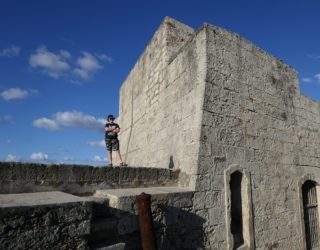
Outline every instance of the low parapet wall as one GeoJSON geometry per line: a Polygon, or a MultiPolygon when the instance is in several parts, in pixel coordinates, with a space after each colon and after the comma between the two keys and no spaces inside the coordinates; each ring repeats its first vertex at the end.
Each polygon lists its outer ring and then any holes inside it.
{"type": "Polygon", "coordinates": [[[92,193],[99,189],[122,188],[153,186],[175,186],[178,182],[179,172],[167,169],[136,167],[98,167],[78,165],[52,165],[25,163],[5,162],[0,162],[0,193],[23,193],[32,192],[55,191],[62,191],[64,192],[83,195],[92,193]]]}
{"type": "Polygon", "coordinates": [[[0,249],[79,249],[87,249],[87,239],[90,233],[90,226],[92,214],[92,203],[86,198],[82,197],[78,197],[68,194],[60,192],[43,192],[39,193],[15,194],[0,195],[0,249]]]}

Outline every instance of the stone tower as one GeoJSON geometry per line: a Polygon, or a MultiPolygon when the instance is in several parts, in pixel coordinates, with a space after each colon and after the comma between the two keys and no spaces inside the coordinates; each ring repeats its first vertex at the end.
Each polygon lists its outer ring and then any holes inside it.
{"type": "Polygon", "coordinates": [[[206,23],[197,31],[170,18],[165,18],[122,86],[120,94],[120,109],[119,122],[122,128],[121,138],[121,149],[129,165],[135,165],[158,168],[171,168],[180,170],[180,185],[195,189],[193,204],[194,212],[206,220],[204,229],[207,246],[213,249],[270,249],[309,249],[317,244],[316,239],[320,233],[317,200],[316,194],[314,203],[316,210],[310,212],[304,199],[314,189],[319,195],[318,186],[320,179],[320,139],[319,135],[320,121],[320,104],[301,95],[296,71],[278,59],[267,53],[237,34],[206,23]],[[312,228],[306,218],[312,214],[314,223],[312,228]],[[304,188],[310,182],[310,188],[304,188]]]}

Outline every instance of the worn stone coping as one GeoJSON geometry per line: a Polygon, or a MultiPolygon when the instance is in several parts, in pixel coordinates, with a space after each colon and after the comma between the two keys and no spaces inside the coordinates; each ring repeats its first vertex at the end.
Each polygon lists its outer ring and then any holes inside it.
{"type": "Polygon", "coordinates": [[[54,165],[36,164],[0,162],[0,193],[4,194],[23,193],[39,192],[60,191],[72,194],[86,194],[95,192],[96,190],[118,188],[134,188],[143,186],[147,187],[156,186],[172,186],[177,185],[179,178],[180,171],[161,168],[139,167],[99,167],[72,165],[54,165]]]}
{"type": "Polygon", "coordinates": [[[170,187],[158,187],[138,188],[133,188],[115,189],[97,190],[94,195],[96,197],[109,197],[120,198],[124,197],[137,196],[143,192],[147,194],[153,195],[164,194],[181,193],[194,192],[194,190],[190,188],[174,186],[170,187]]]}
{"type": "Polygon", "coordinates": [[[87,198],[79,197],[69,194],[62,192],[56,191],[51,192],[42,192],[30,193],[8,194],[0,194],[0,208],[17,207],[24,207],[48,205],[56,205],[68,203],[83,202],[91,201],[87,198]]]}

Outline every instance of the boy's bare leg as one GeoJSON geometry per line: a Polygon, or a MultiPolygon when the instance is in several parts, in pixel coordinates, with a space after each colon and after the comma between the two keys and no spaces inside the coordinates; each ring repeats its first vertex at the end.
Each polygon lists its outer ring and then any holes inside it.
{"type": "Polygon", "coordinates": [[[116,150],[118,151],[115,151],[118,162],[119,160],[121,165],[123,162],[121,157],[120,150],[116,150]]]}
{"type": "Polygon", "coordinates": [[[109,164],[112,164],[112,151],[108,151],[108,158],[109,164]]]}

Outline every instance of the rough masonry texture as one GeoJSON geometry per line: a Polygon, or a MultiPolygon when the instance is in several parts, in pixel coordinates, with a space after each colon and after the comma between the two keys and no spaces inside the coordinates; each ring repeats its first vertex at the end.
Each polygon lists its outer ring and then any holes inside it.
{"type": "Polygon", "coordinates": [[[1,249],[85,249],[87,242],[84,236],[90,235],[91,205],[86,203],[86,199],[76,197],[58,192],[51,192],[49,193],[15,194],[4,196],[0,196],[1,207],[0,212],[0,243],[1,249]]]}
{"type": "MultiPolygon", "coordinates": [[[[24,164],[0,163],[0,173],[1,199],[8,200],[9,193],[52,191],[56,190],[79,195],[87,195],[85,203],[90,205],[82,217],[70,224],[74,231],[74,248],[85,249],[105,240],[125,243],[125,249],[141,249],[136,207],[136,196],[141,192],[151,193],[152,197],[152,212],[158,249],[307,249],[307,240],[302,188],[306,180],[316,184],[317,196],[320,197],[320,133],[320,104],[301,95],[296,71],[278,59],[268,54],[237,34],[205,23],[197,31],[177,21],[166,17],[123,84],[120,93],[120,109],[118,121],[122,129],[120,136],[122,153],[128,165],[140,168],[110,169],[70,166],[28,166],[24,164]],[[74,227],[79,224],[85,227],[74,227]]],[[[11,235],[17,235],[13,228],[19,227],[25,233],[22,223],[14,215],[3,216],[8,208],[1,206],[0,242],[8,244],[11,235]]],[[[55,234],[67,247],[71,240],[65,235],[55,234]]],[[[62,219],[61,228],[69,228],[62,219]]],[[[24,233],[32,243],[33,236],[24,233]]],[[[44,244],[50,244],[50,237],[44,244]]],[[[314,223],[319,224],[319,216],[314,223]]]]}
{"type": "Polygon", "coordinates": [[[74,165],[63,165],[53,164],[49,165],[26,163],[14,163],[0,162],[0,194],[11,193],[21,193],[51,191],[61,191],[75,194],[84,195],[93,193],[99,189],[152,186],[177,185],[179,171],[171,171],[168,169],[162,169],[131,167],[115,168],[98,167],[74,165]]]}
{"type": "Polygon", "coordinates": [[[252,223],[246,246],[257,249],[305,249],[305,238],[300,194],[303,181],[309,179],[320,184],[320,139],[319,135],[320,123],[320,104],[301,95],[296,71],[278,59],[268,54],[237,34],[205,23],[198,31],[194,31],[189,27],[166,17],[121,88],[119,121],[124,131],[121,135],[122,144],[121,151],[126,154],[125,159],[130,164],[138,164],[150,167],[167,167],[171,165],[189,176],[189,183],[180,183],[195,189],[193,212],[204,219],[203,230],[203,248],[220,249],[232,248],[232,241],[228,240],[230,216],[228,194],[228,173],[238,170],[246,174],[249,183],[246,195],[250,197],[251,210],[246,212],[252,223]]]}

